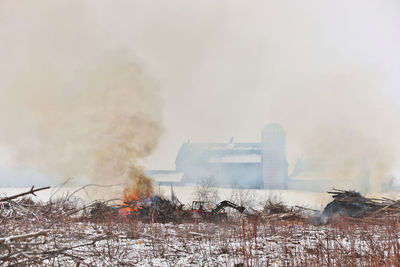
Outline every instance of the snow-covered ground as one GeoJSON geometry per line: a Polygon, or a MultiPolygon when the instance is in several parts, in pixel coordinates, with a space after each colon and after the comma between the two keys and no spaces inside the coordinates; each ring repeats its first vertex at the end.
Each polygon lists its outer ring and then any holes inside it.
{"type": "MultiPolygon", "coordinates": [[[[24,256],[18,259],[18,263],[35,262],[35,252],[42,257],[36,266],[181,266],[309,266],[397,266],[400,261],[397,231],[396,225],[380,226],[366,226],[360,227],[356,225],[328,226],[314,226],[297,223],[254,221],[243,218],[224,224],[202,223],[166,224],[133,222],[129,223],[107,222],[76,222],[67,220],[57,225],[56,229],[36,238],[28,250],[24,251],[24,256]],[[57,253],[57,257],[51,257],[52,253],[57,253]]],[[[6,263],[8,259],[3,257],[0,262],[6,263]]]]}
{"type": "MultiPolygon", "coordinates": [[[[183,223],[143,223],[135,217],[127,218],[98,209],[103,216],[93,218],[90,208],[81,209],[76,201],[69,201],[64,197],[72,194],[84,200],[93,199],[94,195],[107,196],[120,192],[123,188],[90,186],[85,188],[77,187],[64,187],[41,191],[33,198],[44,203],[33,203],[27,200],[10,201],[0,208],[0,265],[61,266],[400,266],[400,249],[399,224],[394,220],[389,220],[376,224],[362,220],[357,222],[340,220],[338,225],[328,225],[316,226],[308,224],[303,219],[287,220],[257,212],[250,215],[231,214],[226,222],[219,224],[191,221],[183,223]],[[51,197],[54,201],[46,203],[51,197]]],[[[330,201],[330,194],[286,191],[242,190],[240,195],[262,201],[268,199],[280,200],[289,205],[306,205],[316,208],[325,201],[330,201]]],[[[185,204],[195,199],[195,186],[174,187],[175,193],[185,204]]],[[[9,196],[29,190],[29,188],[0,188],[1,194],[9,196]]],[[[238,189],[218,189],[220,198],[229,198],[238,189]]],[[[159,187],[159,193],[169,196],[171,187],[159,187]]]]}

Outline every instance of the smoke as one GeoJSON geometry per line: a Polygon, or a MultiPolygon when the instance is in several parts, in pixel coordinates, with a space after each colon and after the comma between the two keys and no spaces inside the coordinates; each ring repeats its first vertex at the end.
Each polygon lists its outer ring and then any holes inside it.
{"type": "Polygon", "coordinates": [[[122,36],[101,32],[101,17],[92,14],[89,3],[78,1],[63,1],[59,2],[47,1],[32,3],[28,1],[3,1],[0,5],[0,37],[1,41],[0,86],[0,105],[2,109],[0,116],[0,143],[2,151],[14,167],[35,169],[53,178],[81,178],[100,184],[134,183],[136,178],[142,176],[142,170],[137,161],[149,155],[157,145],[162,132],[160,102],[157,85],[133,50],[122,42],[115,43],[115,39],[122,36]]]}
{"type": "Polygon", "coordinates": [[[392,172],[398,164],[399,143],[396,139],[400,132],[398,97],[400,60],[399,9],[398,1],[287,1],[192,1],[176,0],[166,3],[162,0],[146,1],[71,1],[42,1],[38,4],[27,1],[2,1],[0,5],[0,59],[1,122],[0,137],[8,156],[12,150],[13,161],[56,173],[61,176],[77,175],[90,176],[123,176],[131,163],[150,154],[159,137],[161,117],[167,128],[159,146],[149,159],[151,168],[172,168],[177,150],[184,140],[226,142],[233,134],[238,142],[254,142],[260,140],[261,129],[269,122],[280,122],[286,131],[289,164],[292,170],[298,157],[315,158],[328,163],[327,173],[316,173],[318,178],[333,177],[341,181],[356,176],[364,169],[368,169],[376,184],[392,172]],[[157,86],[145,73],[151,73],[160,82],[157,86]],[[159,93],[166,104],[161,116],[159,93]],[[135,142],[117,142],[125,137],[135,142]],[[127,160],[118,160],[128,154],[132,156],[127,160]]]}

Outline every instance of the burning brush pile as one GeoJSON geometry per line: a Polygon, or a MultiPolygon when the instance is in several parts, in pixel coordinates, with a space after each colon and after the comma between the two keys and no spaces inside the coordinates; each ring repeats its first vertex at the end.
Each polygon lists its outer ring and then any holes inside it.
{"type": "Polygon", "coordinates": [[[127,219],[133,219],[135,218],[145,222],[159,222],[163,223],[170,222],[182,222],[186,216],[188,212],[183,209],[183,205],[171,201],[160,196],[155,195],[151,196],[142,196],[135,194],[129,194],[124,196],[124,200],[122,206],[119,211],[120,215],[127,219]]]}
{"type": "Polygon", "coordinates": [[[159,222],[163,223],[170,222],[180,222],[187,217],[188,212],[183,209],[184,205],[180,203],[177,198],[173,198],[174,202],[160,196],[154,194],[154,192],[152,180],[147,177],[143,174],[139,174],[134,180],[134,182],[131,186],[124,189],[123,194],[123,198],[119,212],[120,215],[126,218],[138,218],[145,222],[159,222]]]}
{"type": "Polygon", "coordinates": [[[158,195],[154,194],[154,192],[151,180],[141,173],[134,180],[133,184],[123,190],[123,197],[121,201],[118,205],[109,205],[108,203],[100,202],[96,202],[90,209],[90,219],[103,220],[110,217],[118,218],[123,218],[126,220],[139,220],[145,222],[157,222],[161,223],[174,222],[181,222],[187,217],[189,211],[185,210],[183,204],[176,198],[170,200],[158,195]]]}

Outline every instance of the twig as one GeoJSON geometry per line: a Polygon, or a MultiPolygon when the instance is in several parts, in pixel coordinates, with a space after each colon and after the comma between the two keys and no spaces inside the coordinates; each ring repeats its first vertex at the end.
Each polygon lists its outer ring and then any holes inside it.
{"type": "Polygon", "coordinates": [[[50,187],[51,186],[39,188],[35,190],[33,185],[32,187],[29,191],[15,195],[8,197],[7,197],[0,199],[0,202],[4,202],[7,201],[23,196],[30,194],[34,195],[35,196],[37,195],[34,193],[42,190],[49,189],[50,187]]]}

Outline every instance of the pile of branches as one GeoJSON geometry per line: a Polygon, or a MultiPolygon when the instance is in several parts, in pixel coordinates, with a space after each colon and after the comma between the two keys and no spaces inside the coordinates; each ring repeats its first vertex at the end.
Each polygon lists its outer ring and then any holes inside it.
{"type": "Polygon", "coordinates": [[[265,203],[262,213],[263,213],[263,218],[270,220],[292,221],[304,221],[305,219],[300,209],[293,207],[289,207],[282,202],[276,202],[269,200],[265,203]]]}
{"type": "Polygon", "coordinates": [[[293,208],[290,208],[287,206],[282,202],[274,202],[270,200],[268,200],[265,204],[263,209],[264,213],[269,214],[267,215],[277,214],[288,213],[293,211],[293,208]]]}
{"type": "Polygon", "coordinates": [[[388,217],[397,217],[400,213],[400,201],[395,201],[390,199],[384,198],[379,199],[373,198],[369,198],[362,196],[359,192],[353,191],[349,191],[333,189],[333,190],[329,192],[333,196],[334,200],[328,204],[325,208],[323,212],[323,216],[329,218],[336,216],[362,219],[365,218],[376,218],[385,219],[388,217]]]}

